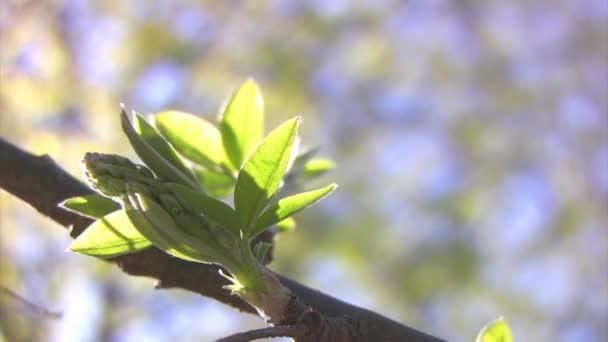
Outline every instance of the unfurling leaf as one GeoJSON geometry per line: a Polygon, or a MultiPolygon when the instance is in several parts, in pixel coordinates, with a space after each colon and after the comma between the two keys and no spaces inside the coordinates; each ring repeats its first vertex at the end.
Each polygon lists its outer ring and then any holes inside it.
{"type": "Polygon", "coordinates": [[[159,131],[181,155],[194,162],[211,169],[217,169],[222,165],[228,165],[229,163],[222,144],[222,138],[220,132],[214,125],[203,119],[192,114],[178,111],[167,111],[159,113],[155,117],[155,126],[159,131]]]}
{"type": "Polygon", "coordinates": [[[264,126],[263,99],[258,86],[251,78],[241,85],[226,104],[221,116],[220,128],[224,150],[231,163],[233,170],[239,170],[243,162],[253,150],[263,137],[264,126]]]}
{"type": "Polygon", "coordinates": [[[174,150],[169,144],[152,125],[149,124],[142,116],[135,114],[133,126],[137,133],[157,152],[166,160],[186,175],[191,176],[190,173],[174,150]]]}
{"type": "Polygon", "coordinates": [[[194,211],[202,214],[213,221],[220,224],[238,236],[240,228],[239,222],[235,212],[229,205],[221,201],[192,190],[179,184],[170,184],[169,186],[183,206],[187,207],[194,211]]]}
{"type": "Polygon", "coordinates": [[[511,332],[509,327],[507,323],[502,317],[498,319],[489,323],[481,330],[476,339],[476,342],[512,342],[513,340],[511,332]]]}
{"type": "Polygon", "coordinates": [[[83,196],[70,198],[61,203],[60,206],[66,209],[88,217],[98,219],[118,210],[121,209],[120,204],[107,197],[97,194],[83,196]]]}
{"type": "Polygon", "coordinates": [[[284,123],[269,134],[250,156],[240,171],[236,182],[234,198],[236,211],[245,235],[251,236],[249,232],[253,226],[255,220],[269,202],[271,198],[277,191],[284,174],[291,155],[294,142],[298,130],[299,118],[294,118],[284,123]]]}
{"type": "Polygon", "coordinates": [[[197,189],[200,186],[194,180],[192,175],[185,167],[179,158],[164,139],[158,133],[155,129],[151,126],[140,116],[136,114],[135,119],[137,131],[131,124],[126,114],[123,109],[121,116],[122,127],[136,153],[141,159],[159,178],[180,183],[197,189]]]}
{"type": "Polygon", "coordinates": [[[156,246],[168,253],[175,256],[186,260],[200,262],[212,262],[211,257],[205,253],[207,249],[197,238],[181,230],[167,212],[158,204],[143,194],[135,193],[129,194],[129,199],[135,210],[127,210],[127,214],[138,231],[156,246]]]}
{"type": "Polygon", "coordinates": [[[195,174],[199,182],[206,193],[213,197],[223,197],[231,193],[234,187],[235,181],[234,177],[224,172],[218,172],[213,170],[207,169],[195,169],[195,174]]]}
{"type": "Polygon", "coordinates": [[[135,252],[151,246],[151,242],[142,235],[134,226],[124,210],[119,210],[99,219],[94,222],[81,234],[71,243],[70,250],[75,252],[92,256],[103,258],[107,258],[135,252]]]}
{"type": "Polygon", "coordinates": [[[338,186],[335,184],[331,184],[323,188],[298,194],[281,199],[276,203],[265,210],[263,214],[257,219],[251,232],[252,237],[258,234],[266,228],[273,224],[277,223],[318,201],[334,190],[338,186]]]}

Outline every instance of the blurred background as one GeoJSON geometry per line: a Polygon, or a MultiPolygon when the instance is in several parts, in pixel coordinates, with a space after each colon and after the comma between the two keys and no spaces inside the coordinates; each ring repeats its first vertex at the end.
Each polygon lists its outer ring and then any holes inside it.
{"type": "MultiPolygon", "coordinates": [[[[407,1],[385,0],[349,1],[97,1],[69,0],[43,1],[3,0],[0,4],[0,136],[33,153],[47,153],[71,173],[80,177],[80,160],[87,150],[135,156],[119,128],[119,102],[146,114],[169,108],[191,111],[213,121],[223,98],[250,75],[260,82],[267,106],[267,130],[298,113],[304,117],[302,136],[308,146],[323,145],[320,155],[334,159],[338,167],[313,186],[335,181],[341,185],[329,198],[298,216],[298,230],[280,236],[272,269],[334,296],[453,341],[472,341],[483,324],[501,315],[509,321],[517,341],[607,341],[608,332],[608,2],[600,0],[510,1],[407,1]]],[[[0,192],[0,285],[45,308],[63,313],[62,320],[38,314],[6,294],[0,294],[0,341],[206,341],[264,324],[259,318],[237,312],[210,299],[178,290],[153,291],[153,280],[126,276],[110,264],[63,251],[71,244],[65,230],[6,193],[0,192]]]]}

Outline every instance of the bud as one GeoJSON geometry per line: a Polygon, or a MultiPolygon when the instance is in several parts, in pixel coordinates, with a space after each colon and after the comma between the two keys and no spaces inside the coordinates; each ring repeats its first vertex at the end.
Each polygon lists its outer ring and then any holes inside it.
{"type": "MultiPolygon", "coordinates": [[[[137,193],[143,195],[152,200],[163,208],[183,230],[207,240],[217,239],[225,244],[223,236],[217,237],[213,234],[225,234],[220,228],[210,225],[204,217],[188,208],[184,207],[166,185],[158,179],[154,175],[147,167],[135,164],[125,157],[115,155],[95,153],[87,153],[83,159],[84,172],[89,183],[94,189],[106,196],[111,197],[127,198],[129,194],[137,193]]],[[[130,201],[125,201],[130,205],[130,201]]]]}
{"type": "Polygon", "coordinates": [[[117,155],[94,153],[87,153],[83,160],[84,172],[87,179],[93,188],[107,196],[114,197],[118,197],[126,195],[127,191],[127,184],[131,187],[131,191],[135,191],[149,195],[153,193],[159,193],[166,192],[167,188],[159,180],[155,178],[152,172],[144,166],[135,164],[127,158],[117,155]]]}

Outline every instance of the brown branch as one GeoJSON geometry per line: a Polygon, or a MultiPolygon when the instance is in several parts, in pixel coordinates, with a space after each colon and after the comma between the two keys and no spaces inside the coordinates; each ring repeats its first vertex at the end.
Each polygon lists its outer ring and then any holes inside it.
{"type": "MultiPolygon", "coordinates": [[[[91,220],[62,209],[57,204],[68,198],[92,193],[88,187],[67,173],[48,156],[35,156],[20,149],[0,138],[0,187],[29,204],[42,214],[49,217],[63,226],[69,228],[71,237],[76,237],[90,224],[91,220]]],[[[116,264],[127,274],[154,278],[158,280],[156,288],[182,288],[217,300],[244,312],[257,313],[252,307],[241,299],[223,288],[227,281],[218,274],[219,266],[188,262],[171,256],[155,248],[150,248],[140,252],[117,257],[107,260],[116,264]]],[[[280,281],[299,299],[321,314],[329,317],[345,317],[354,328],[357,341],[440,341],[440,339],[423,333],[370,311],[346,303],[307,287],[287,278],[279,276],[280,281]]]]}
{"type": "Polygon", "coordinates": [[[10,289],[0,285],[0,289],[4,295],[6,295],[12,298],[20,303],[25,307],[33,312],[48,318],[58,320],[62,318],[63,314],[60,312],[51,311],[34,303],[20,295],[10,289]]]}
{"type": "Polygon", "coordinates": [[[247,342],[262,338],[285,337],[290,337],[295,338],[304,336],[308,330],[305,326],[301,325],[295,325],[293,326],[277,326],[258,329],[248,331],[231,335],[227,337],[218,340],[215,342],[247,342]]]}

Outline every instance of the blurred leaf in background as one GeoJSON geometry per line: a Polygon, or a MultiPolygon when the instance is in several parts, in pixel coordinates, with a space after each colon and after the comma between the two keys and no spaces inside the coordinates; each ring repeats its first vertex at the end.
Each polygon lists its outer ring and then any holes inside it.
{"type": "MultiPolygon", "coordinates": [[[[0,3],[0,136],[26,149],[47,154],[72,173],[78,176],[80,161],[87,150],[134,156],[121,133],[118,116],[120,101],[145,114],[167,110],[200,113],[200,118],[214,123],[225,93],[248,76],[256,78],[265,95],[266,131],[300,112],[305,120],[301,136],[337,164],[330,177],[341,185],[340,191],[298,216],[298,232],[280,236],[272,269],[336,296],[455,341],[471,341],[480,327],[499,314],[505,314],[515,335],[523,331],[528,340],[597,341],[608,340],[608,242],[606,208],[608,197],[608,84],[608,10],[604,1],[438,1],[426,2],[374,1],[162,2],[15,1],[0,3]]],[[[179,291],[151,291],[151,280],[124,276],[114,267],[63,251],[69,240],[67,234],[20,201],[0,193],[0,284],[64,314],[62,321],[51,321],[26,311],[4,296],[0,296],[0,331],[9,342],[44,338],[51,341],[207,340],[263,324],[253,316],[241,314],[205,298],[179,291]],[[203,324],[192,324],[192,317],[204,317],[203,324]]],[[[329,178],[321,175],[316,186],[325,185],[329,178]]]]}

